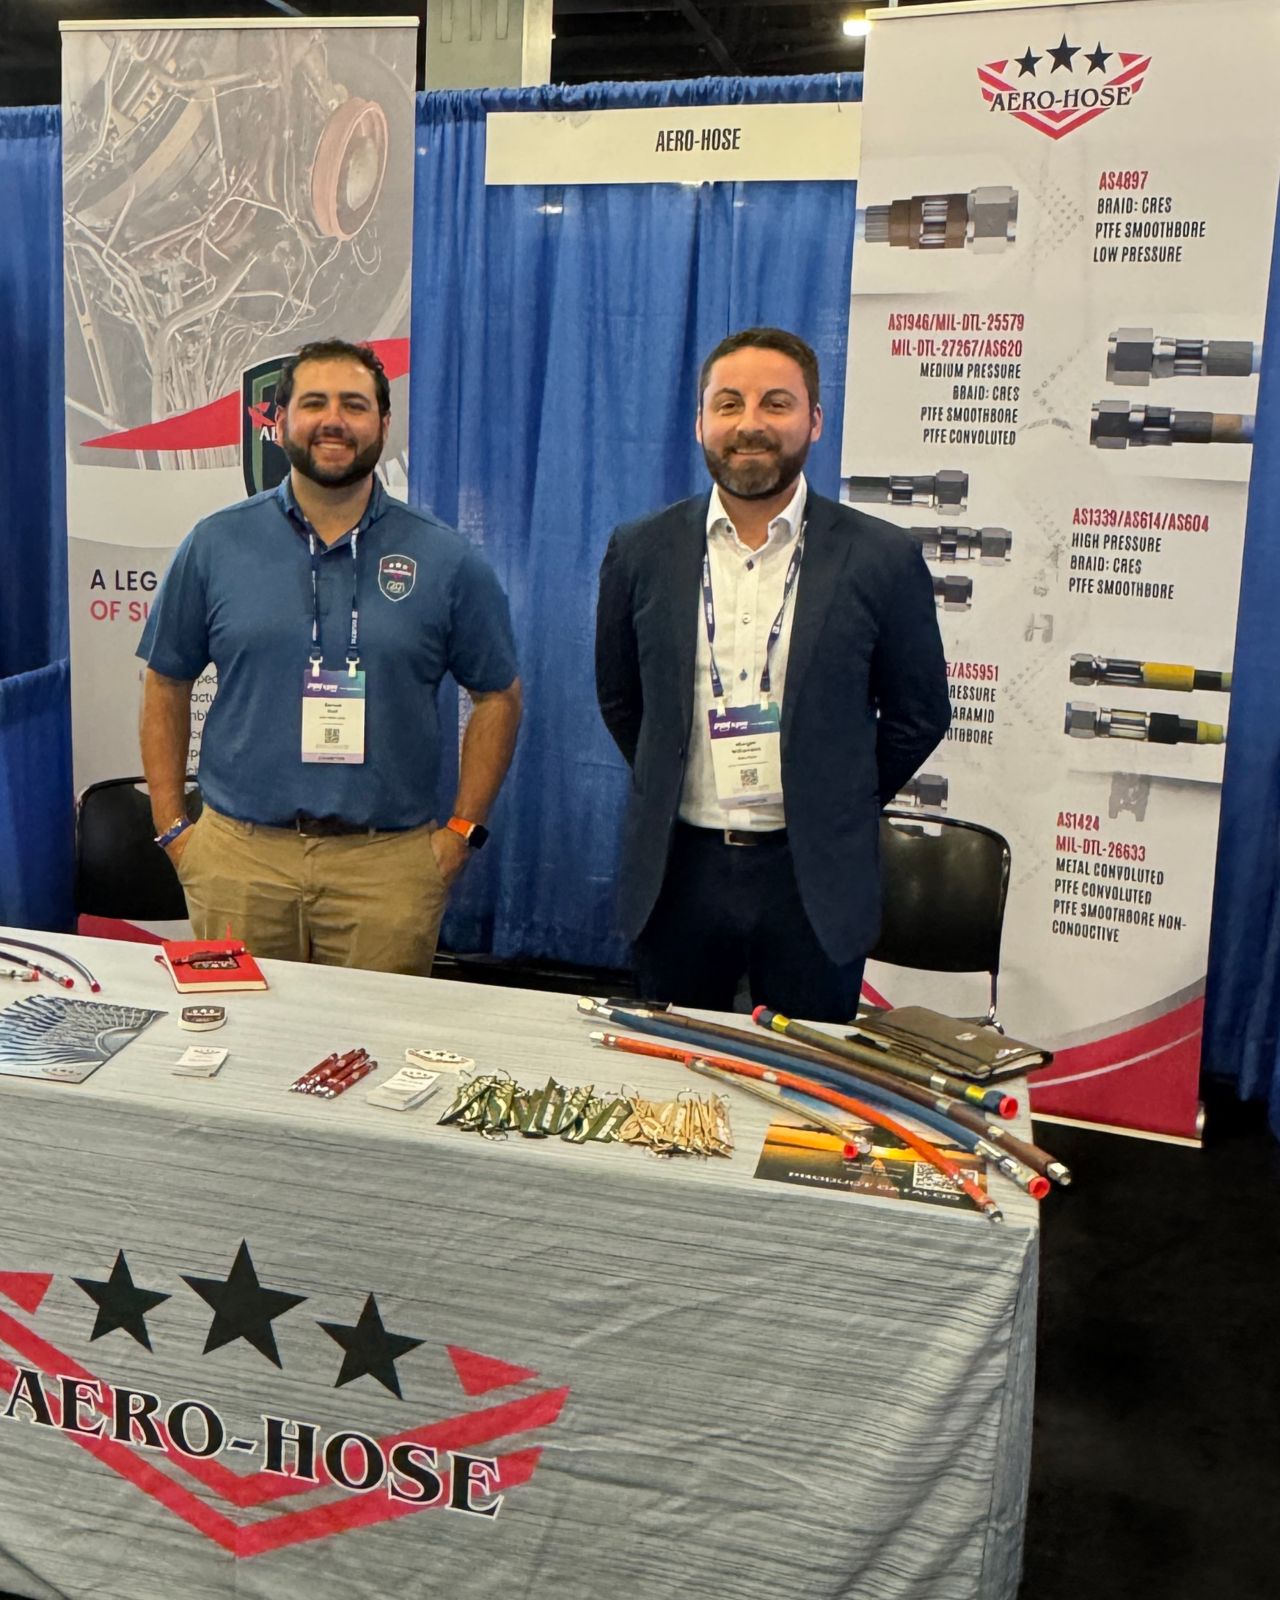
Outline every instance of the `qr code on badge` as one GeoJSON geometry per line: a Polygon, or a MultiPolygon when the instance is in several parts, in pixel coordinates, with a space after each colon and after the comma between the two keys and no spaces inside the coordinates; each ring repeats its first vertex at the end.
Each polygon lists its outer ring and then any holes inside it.
{"type": "Polygon", "coordinates": [[[756,788],[759,784],[759,776],[758,769],[750,767],[739,769],[740,787],[744,789],[756,788]]]}
{"type": "Polygon", "coordinates": [[[340,729],[333,727],[327,727],[323,729],[324,739],[325,745],[336,745],[340,743],[340,729]]]}

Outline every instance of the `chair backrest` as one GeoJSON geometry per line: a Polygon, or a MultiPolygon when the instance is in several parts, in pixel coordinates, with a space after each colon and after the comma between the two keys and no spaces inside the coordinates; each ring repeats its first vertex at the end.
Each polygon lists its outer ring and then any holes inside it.
{"type": "Polygon", "coordinates": [[[920,812],[890,809],[881,817],[882,928],[871,958],[905,967],[955,972],[978,971],[997,973],[1011,858],[1008,842],[994,830],[969,822],[938,816],[921,817],[920,812]]]}
{"type": "MultiPolygon", "coordinates": [[[[156,846],[150,803],[142,777],[109,779],[89,786],[78,799],[76,823],[76,907],[78,914],[143,921],[173,921],[187,918],[185,899],[175,871],[165,852],[156,846]]],[[[198,793],[193,806],[189,797],[188,806],[193,815],[199,812],[198,793]]]]}

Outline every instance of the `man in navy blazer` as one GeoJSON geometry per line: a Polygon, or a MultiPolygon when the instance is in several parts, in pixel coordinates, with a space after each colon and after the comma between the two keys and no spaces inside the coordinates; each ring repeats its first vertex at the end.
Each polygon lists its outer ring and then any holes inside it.
{"type": "Polygon", "coordinates": [[[731,1010],[740,979],[748,976],[752,999],[801,1018],[838,1021],[854,1015],[865,959],[879,928],[878,815],[944,736],[951,716],[932,585],[918,545],[899,529],[818,495],[808,488],[802,466],[822,427],[817,358],[807,343],[781,329],[757,328],[728,336],[701,368],[696,432],[715,486],[711,491],[614,530],[601,568],[596,635],[597,692],[603,719],[632,771],[620,869],[619,908],[622,930],[634,940],[638,983],[645,996],[708,1009],[731,1010]]]}

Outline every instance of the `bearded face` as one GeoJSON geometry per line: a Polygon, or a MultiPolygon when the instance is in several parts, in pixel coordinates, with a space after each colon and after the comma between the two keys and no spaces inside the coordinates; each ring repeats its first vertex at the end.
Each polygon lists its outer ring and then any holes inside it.
{"type": "Polygon", "coordinates": [[[746,347],[716,361],[708,376],[698,420],[697,433],[711,477],[723,492],[742,500],[769,499],[788,491],[798,478],[813,442],[821,435],[821,409],[811,404],[801,369],[792,358],[775,350],[746,347]]]}
{"type": "Polygon", "coordinates": [[[339,359],[330,361],[305,361],[297,368],[289,403],[279,417],[277,439],[289,462],[303,476],[325,489],[345,488],[370,476],[380,459],[386,439],[388,419],[380,416],[372,375],[360,362],[339,359]]]}

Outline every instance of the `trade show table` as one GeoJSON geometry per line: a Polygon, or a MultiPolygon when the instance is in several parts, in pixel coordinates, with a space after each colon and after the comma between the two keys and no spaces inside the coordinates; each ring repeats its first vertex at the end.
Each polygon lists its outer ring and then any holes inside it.
{"type": "Polygon", "coordinates": [[[38,935],[93,967],[103,993],[5,981],[0,1011],[36,992],[165,1012],[81,1084],[0,1078],[0,1586],[30,1600],[370,1600],[507,1595],[529,1600],[779,1600],[1013,1600],[1018,1584],[1030,1446],[1038,1234],[1035,1203],[993,1174],[1005,1219],[756,1178],[770,1108],[727,1088],[736,1150],[730,1158],[656,1157],[634,1146],[481,1135],[438,1123],[454,1080],[414,1112],[382,1110],[365,1099],[417,1047],[448,1049],[527,1084],[634,1085],[654,1100],[717,1090],[677,1065],[600,1051],[568,996],[264,961],[269,990],[220,994],[228,1020],[216,1033],[182,1032],[180,997],[149,946],[38,935]],[[362,1044],[382,1068],[333,1101],[287,1092],[290,1083],[331,1051],[362,1044]],[[227,1048],[221,1073],[209,1080],[174,1075],[174,1061],[192,1043],[227,1048]]]}

